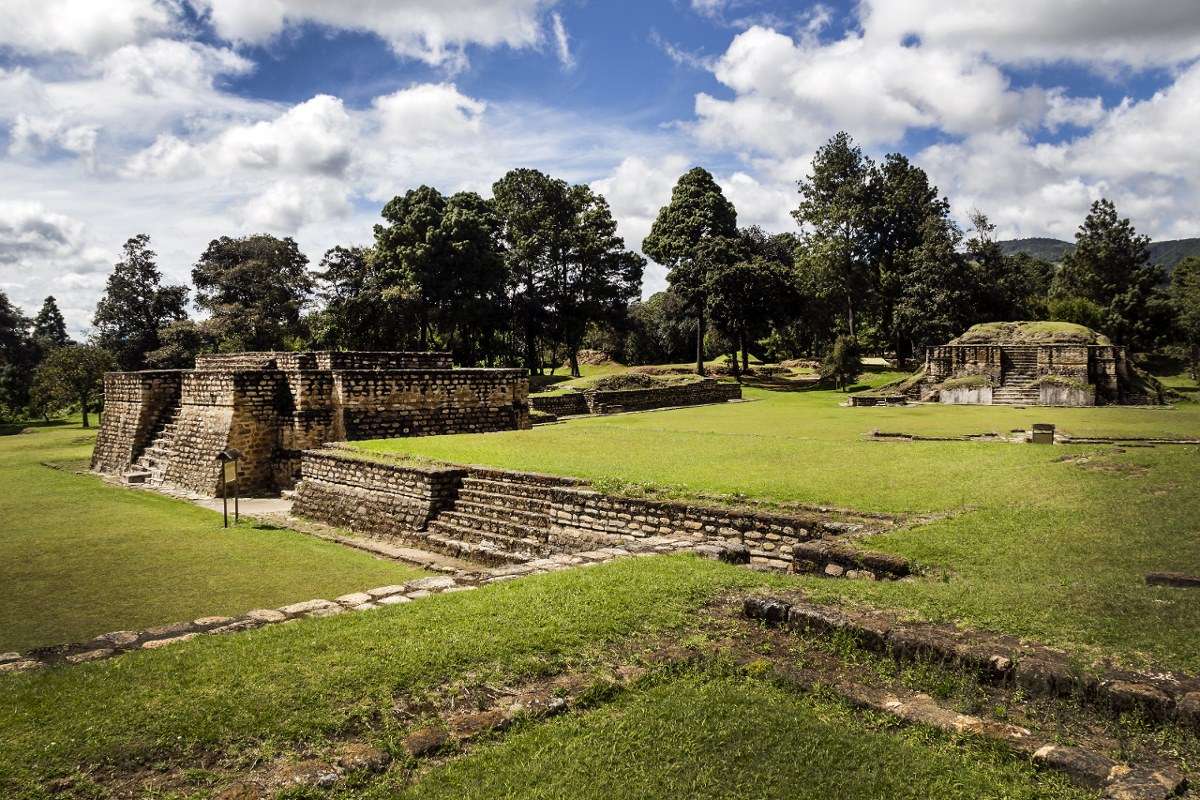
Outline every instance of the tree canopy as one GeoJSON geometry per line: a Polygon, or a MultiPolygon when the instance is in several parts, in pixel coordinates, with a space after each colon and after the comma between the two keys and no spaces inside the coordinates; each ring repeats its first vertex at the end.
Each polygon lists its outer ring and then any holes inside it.
{"type": "Polygon", "coordinates": [[[146,366],[145,354],[160,347],[159,330],[172,322],[185,319],[188,291],[187,286],[177,285],[162,286],[162,275],[157,266],[156,255],[150,248],[150,236],[139,234],[126,241],[123,248],[123,257],[115,264],[93,318],[97,344],[112,354],[120,368],[124,370],[142,369],[146,366]]]}

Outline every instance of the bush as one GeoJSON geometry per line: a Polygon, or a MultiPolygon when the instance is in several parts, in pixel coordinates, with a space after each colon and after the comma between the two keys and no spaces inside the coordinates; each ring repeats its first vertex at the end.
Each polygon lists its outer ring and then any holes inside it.
{"type": "Polygon", "coordinates": [[[863,370],[863,366],[857,341],[849,336],[839,336],[835,341],[825,356],[820,367],[819,374],[822,380],[832,380],[837,388],[845,390],[856,380],[863,370]]]}

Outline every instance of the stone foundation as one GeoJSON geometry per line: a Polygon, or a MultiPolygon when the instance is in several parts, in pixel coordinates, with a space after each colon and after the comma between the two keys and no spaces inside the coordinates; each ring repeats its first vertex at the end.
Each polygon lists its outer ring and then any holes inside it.
{"type": "Polygon", "coordinates": [[[817,514],[792,514],[605,495],[579,480],[530,473],[451,465],[433,467],[399,462],[364,462],[360,457],[334,451],[304,452],[294,512],[300,516],[456,556],[491,563],[515,563],[602,546],[618,546],[656,536],[688,536],[695,541],[747,547],[751,562],[784,570],[793,570],[799,543],[866,530],[867,523],[836,520],[817,514]]]}
{"type": "Polygon", "coordinates": [[[530,428],[526,372],[513,369],[450,369],[450,355],[441,353],[310,352],[213,354],[197,358],[197,370],[108,374],[105,379],[106,408],[93,457],[93,468],[100,472],[135,477],[141,482],[170,485],[210,496],[222,492],[218,454],[231,447],[240,451],[239,480],[242,494],[273,491],[293,485],[300,473],[300,453],[332,441],[520,429],[530,428]]]}
{"type": "Polygon", "coordinates": [[[713,379],[706,379],[689,383],[642,389],[574,392],[560,395],[530,397],[532,409],[557,416],[610,413],[616,411],[633,411],[706,404],[720,403],[743,397],[741,384],[720,382],[713,379]]]}

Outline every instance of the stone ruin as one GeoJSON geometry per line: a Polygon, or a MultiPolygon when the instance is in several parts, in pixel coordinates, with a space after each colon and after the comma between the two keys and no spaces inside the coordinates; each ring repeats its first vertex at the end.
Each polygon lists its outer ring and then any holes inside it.
{"type": "Polygon", "coordinates": [[[92,460],[93,471],[124,477],[126,482],[175,487],[211,497],[222,493],[220,453],[228,448],[238,449],[240,493],[267,493],[291,487],[299,477],[301,451],[335,441],[523,429],[529,429],[528,377],[524,369],[454,369],[447,352],[246,352],[198,356],[195,369],[116,372],[105,375],[105,406],[92,460]]]}
{"type": "Polygon", "coordinates": [[[1100,404],[1161,404],[1161,393],[1130,364],[1124,347],[1114,346],[1106,337],[1086,327],[1062,322],[1002,322],[977,325],[945,345],[928,348],[923,377],[911,388],[920,400],[956,404],[983,404],[1089,406],[1100,404]]]}

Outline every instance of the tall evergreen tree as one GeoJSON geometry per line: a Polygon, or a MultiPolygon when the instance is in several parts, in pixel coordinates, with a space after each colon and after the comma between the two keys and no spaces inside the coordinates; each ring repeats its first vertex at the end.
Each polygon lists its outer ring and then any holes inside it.
{"type": "Polygon", "coordinates": [[[552,272],[548,292],[559,337],[566,346],[572,376],[580,377],[578,353],[588,326],[613,321],[623,313],[628,303],[639,294],[645,258],[626,249],[624,241],[617,233],[617,225],[605,198],[580,185],[572,188],[571,197],[575,212],[570,248],[561,268],[552,272]]]}
{"type": "Polygon", "coordinates": [[[1149,237],[1137,234],[1128,218],[1120,218],[1113,203],[1105,198],[1095,202],[1076,235],[1076,248],[1065,257],[1055,280],[1054,293],[1059,296],[1074,296],[1093,302],[1103,310],[1105,333],[1118,343],[1136,350],[1150,348],[1161,331],[1165,299],[1160,290],[1164,275],[1160,267],[1149,262],[1149,237]]]}
{"type": "Polygon", "coordinates": [[[727,199],[711,174],[702,168],[696,167],[684,174],[675,185],[670,202],[659,211],[649,234],[642,243],[642,252],[669,269],[668,281],[675,293],[687,303],[696,317],[696,360],[698,373],[704,374],[704,342],[710,273],[714,267],[713,257],[729,250],[725,246],[714,245],[714,239],[735,240],[738,234],[736,209],[727,199]]]}
{"type": "Polygon", "coordinates": [[[509,297],[516,331],[521,341],[525,366],[534,372],[541,369],[538,343],[540,338],[553,331],[548,295],[551,281],[566,268],[575,217],[575,208],[568,183],[532,169],[512,169],[493,185],[493,201],[500,224],[509,282],[509,297]]]}
{"type": "Polygon", "coordinates": [[[838,296],[845,311],[847,329],[851,337],[857,337],[856,318],[873,291],[871,252],[871,180],[875,166],[845,131],[838,133],[817,151],[812,161],[812,172],[797,184],[802,201],[792,215],[799,224],[808,226],[807,236],[811,272],[829,287],[828,294],[838,296]]]}
{"type": "Polygon", "coordinates": [[[1194,380],[1200,381],[1200,257],[1192,256],[1182,261],[1175,267],[1172,277],[1171,297],[1175,312],[1176,325],[1179,336],[1188,353],[1191,372],[1194,380]]]}
{"type": "Polygon", "coordinates": [[[183,285],[162,286],[162,276],[156,265],[156,254],[149,248],[150,236],[139,233],[125,242],[122,260],[115,264],[113,273],[109,276],[104,294],[99,302],[93,319],[97,344],[113,355],[120,369],[135,370],[145,368],[145,354],[160,347],[159,330],[172,322],[185,319],[188,289],[183,285]]]}
{"type": "Polygon", "coordinates": [[[919,353],[927,346],[945,341],[964,331],[973,321],[973,275],[960,249],[962,234],[951,220],[931,215],[924,223],[919,246],[909,253],[904,269],[906,278],[896,309],[896,326],[908,352],[919,353]]]}
{"type": "Polygon", "coordinates": [[[211,313],[210,323],[223,350],[275,350],[292,348],[298,344],[304,333],[300,317],[313,289],[313,278],[306,269],[308,260],[291,237],[281,239],[267,234],[257,234],[239,238],[223,237],[211,241],[192,270],[197,306],[211,313]]]}
{"type": "Polygon", "coordinates": [[[16,306],[12,305],[4,292],[0,290],[0,417],[16,417],[21,415],[28,404],[32,373],[35,360],[34,348],[30,334],[31,322],[16,306]]]}
{"type": "Polygon", "coordinates": [[[380,265],[380,279],[386,284],[381,294],[399,317],[410,316],[417,335],[417,344],[420,349],[430,349],[431,327],[436,325],[438,312],[448,300],[450,271],[446,269],[446,248],[441,227],[447,200],[437,189],[423,185],[389,201],[381,212],[386,224],[375,225],[375,251],[380,265]]]}
{"type": "Polygon", "coordinates": [[[33,338],[44,351],[67,345],[70,340],[66,330],[65,321],[53,296],[48,296],[34,319],[33,326],[33,338]]]}

